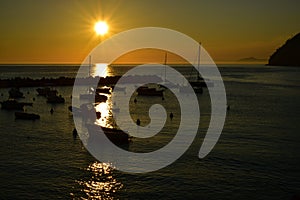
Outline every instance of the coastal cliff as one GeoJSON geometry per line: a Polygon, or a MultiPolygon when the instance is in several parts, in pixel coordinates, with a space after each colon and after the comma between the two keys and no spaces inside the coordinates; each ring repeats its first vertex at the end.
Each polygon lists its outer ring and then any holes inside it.
{"type": "Polygon", "coordinates": [[[276,50],[270,57],[267,65],[278,66],[300,66],[300,33],[298,33],[292,38],[287,40],[286,43],[276,50]]]}

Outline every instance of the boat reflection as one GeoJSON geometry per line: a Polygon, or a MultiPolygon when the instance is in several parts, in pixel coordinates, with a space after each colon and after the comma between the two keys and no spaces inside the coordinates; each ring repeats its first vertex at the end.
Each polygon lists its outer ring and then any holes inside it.
{"type": "Polygon", "coordinates": [[[122,189],[123,188],[123,184],[115,178],[114,169],[110,167],[108,163],[93,162],[95,163],[90,164],[85,170],[88,174],[88,176],[86,176],[87,180],[83,180],[77,181],[77,182],[82,189],[83,195],[80,199],[116,199],[116,193],[122,189]]]}

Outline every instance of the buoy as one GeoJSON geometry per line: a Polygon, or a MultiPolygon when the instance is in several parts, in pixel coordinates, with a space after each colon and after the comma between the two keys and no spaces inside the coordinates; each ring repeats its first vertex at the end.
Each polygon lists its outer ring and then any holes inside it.
{"type": "Polygon", "coordinates": [[[77,132],[76,128],[74,128],[73,131],[73,138],[75,139],[76,138],[78,133],[77,132]]]}
{"type": "Polygon", "coordinates": [[[170,115],[171,121],[173,119],[174,115],[171,111],[170,115]]]}
{"type": "Polygon", "coordinates": [[[96,112],[97,119],[100,119],[101,117],[101,112],[96,112]]]}
{"type": "Polygon", "coordinates": [[[137,119],[136,123],[139,127],[141,122],[140,120],[141,119],[137,119]]]}

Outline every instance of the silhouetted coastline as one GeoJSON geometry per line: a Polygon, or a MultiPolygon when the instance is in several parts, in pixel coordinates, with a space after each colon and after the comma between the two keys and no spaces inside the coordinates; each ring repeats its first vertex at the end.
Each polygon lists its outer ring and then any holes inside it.
{"type": "Polygon", "coordinates": [[[270,57],[267,65],[278,66],[300,66],[300,33],[299,33],[294,36],[294,37],[287,40],[286,43],[276,50],[270,57]]]}

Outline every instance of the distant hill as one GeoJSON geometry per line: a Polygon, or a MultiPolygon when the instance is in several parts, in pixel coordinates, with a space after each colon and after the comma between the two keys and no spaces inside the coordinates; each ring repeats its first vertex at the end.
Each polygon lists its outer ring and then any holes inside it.
{"type": "Polygon", "coordinates": [[[287,40],[286,43],[276,50],[270,57],[267,65],[280,66],[300,66],[300,33],[299,33],[292,38],[287,40]]]}
{"type": "Polygon", "coordinates": [[[238,62],[264,62],[267,60],[265,59],[260,59],[253,57],[246,57],[248,58],[243,58],[238,60],[238,62]]]}

